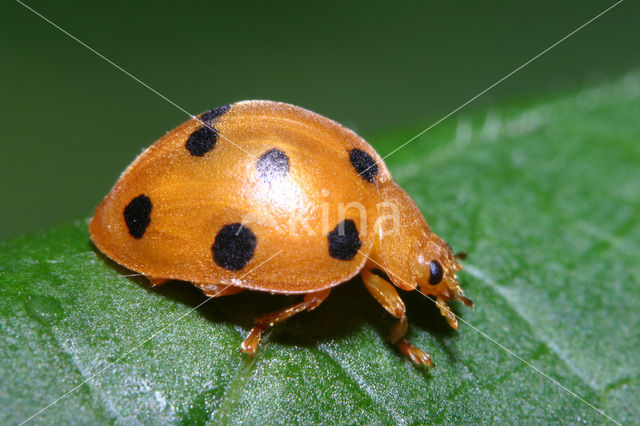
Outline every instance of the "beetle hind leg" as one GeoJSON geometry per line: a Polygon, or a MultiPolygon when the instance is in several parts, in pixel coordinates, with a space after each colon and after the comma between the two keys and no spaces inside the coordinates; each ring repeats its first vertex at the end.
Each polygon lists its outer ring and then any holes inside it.
{"type": "Polygon", "coordinates": [[[409,356],[412,361],[417,365],[425,365],[428,367],[434,365],[430,356],[425,352],[419,348],[411,344],[404,338],[408,328],[408,324],[405,305],[393,285],[382,277],[374,274],[369,270],[362,270],[361,275],[366,288],[379,303],[393,316],[399,319],[392,328],[391,332],[388,338],[403,354],[409,356]]]}
{"type": "Polygon", "coordinates": [[[154,287],[162,285],[170,281],[170,279],[166,278],[160,278],[146,275],[148,276],[144,276],[146,277],[151,285],[151,287],[154,287]]]}
{"type": "Polygon", "coordinates": [[[332,289],[327,289],[317,292],[305,294],[303,301],[283,309],[265,315],[257,318],[252,329],[241,345],[241,350],[251,356],[254,355],[262,335],[269,328],[295,315],[304,311],[310,311],[318,307],[327,297],[332,289]]]}
{"type": "Polygon", "coordinates": [[[230,285],[198,283],[195,285],[201,289],[205,296],[212,298],[217,297],[221,297],[236,294],[245,290],[240,287],[230,285]]]}

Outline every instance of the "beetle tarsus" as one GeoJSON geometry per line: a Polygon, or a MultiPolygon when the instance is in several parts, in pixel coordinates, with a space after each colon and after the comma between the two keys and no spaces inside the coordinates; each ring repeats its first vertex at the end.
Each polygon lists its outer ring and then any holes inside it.
{"type": "Polygon", "coordinates": [[[428,367],[434,367],[435,365],[432,360],[429,354],[428,354],[419,348],[410,344],[406,339],[402,338],[395,342],[395,344],[402,353],[410,357],[411,360],[417,365],[425,365],[428,367]]]}
{"type": "Polygon", "coordinates": [[[245,339],[241,345],[241,351],[247,354],[251,357],[254,356],[262,334],[264,330],[262,327],[253,327],[250,333],[245,339]]]}
{"type": "Polygon", "coordinates": [[[431,358],[428,354],[417,347],[412,345],[404,338],[408,329],[408,323],[405,306],[402,300],[392,284],[385,279],[379,276],[374,274],[369,270],[362,270],[361,275],[366,288],[383,307],[392,315],[399,319],[392,328],[388,337],[389,341],[397,346],[402,353],[408,356],[417,365],[425,365],[429,367],[434,365],[431,358]]]}
{"type": "Polygon", "coordinates": [[[436,297],[436,305],[439,309],[441,314],[445,317],[447,321],[452,328],[457,329],[458,327],[457,318],[455,314],[447,304],[445,300],[440,297],[436,297]]]}

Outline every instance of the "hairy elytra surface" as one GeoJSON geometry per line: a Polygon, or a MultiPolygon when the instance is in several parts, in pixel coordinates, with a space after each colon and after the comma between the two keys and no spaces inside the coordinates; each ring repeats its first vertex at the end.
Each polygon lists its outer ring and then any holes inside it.
{"type": "Polygon", "coordinates": [[[407,327],[404,306],[392,284],[404,290],[419,289],[436,297],[439,308],[453,326],[458,326],[445,301],[456,298],[470,305],[456,281],[455,271],[461,269],[448,245],[432,232],[412,199],[394,183],[382,159],[366,141],[340,124],[302,108],[287,104],[267,101],[245,101],[215,108],[176,127],[143,152],[125,171],[99,206],[90,224],[91,239],[100,251],[115,261],[150,278],[155,283],[176,279],[193,282],[209,295],[225,295],[248,289],[276,293],[305,293],[305,301],[266,319],[259,319],[242,349],[253,354],[261,332],[270,324],[283,320],[300,311],[313,309],[325,299],[331,288],[361,273],[366,286],[375,298],[405,326],[396,327],[391,340],[417,363],[430,364],[429,356],[402,339],[407,327]],[[401,234],[384,234],[379,221],[381,202],[395,205],[401,234]],[[386,272],[387,279],[370,272],[376,269],[386,272]]]}

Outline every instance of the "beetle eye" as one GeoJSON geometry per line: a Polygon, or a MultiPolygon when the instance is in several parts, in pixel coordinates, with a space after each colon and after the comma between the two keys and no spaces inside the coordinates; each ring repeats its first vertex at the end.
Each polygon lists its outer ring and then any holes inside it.
{"type": "Polygon", "coordinates": [[[440,263],[439,262],[434,260],[430,262],[430,273],[429,284],[433,285],[437,285],[438,284],[442,281],[444,272],[442,267],[440,263]]]}

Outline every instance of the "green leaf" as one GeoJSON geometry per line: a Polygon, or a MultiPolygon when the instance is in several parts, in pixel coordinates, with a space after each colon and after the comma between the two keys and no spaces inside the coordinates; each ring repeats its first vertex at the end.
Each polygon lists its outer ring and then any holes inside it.
{"type": "MultiPolygon", "coordinates": [[[[266,335],[253,361],[238,351],[254,317],[291,303],[297,298],[248,293],[212,300],[194,310],[205,298],[195,287],[178,281],[154,289],[96,252],[89,242],[86,221],[0,244],[0,377],[0,423],[21,422],[64,395],[34,419],[40,423],[149,423],[264,422],[268,423],[507,422],[607,422],[607,418],[575,396],[579,396],[621,423],[639,419],[640,363],[640,261],[640,73],[633,73],[615,81],[556,98],[529,102],[447,120],[387,159],[396,181],[413,196],[433,228],[456,248],[471,253],[460,279],[466,292],[476,303],[475,309],[455,306],[464,321],[457,332],[450,329],[430,301],[417,293],[404,293],[411,325],[409,339],[432,354],[437,366],[429,371],[414,366],[384,340],[392,321],[363,288],[358,278],[338,287],[318,310],[297,316],[266,335]],[[560,387],[531,366],[544,372],[576,395],[560,387]],[[509,353],[505,348],[527,361],[529,366],[509,353]]],[[[407,130],[371,140],[383,156],[413,135],[407,130]]]]}

